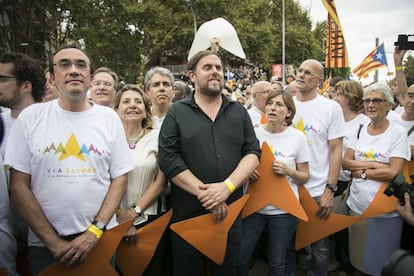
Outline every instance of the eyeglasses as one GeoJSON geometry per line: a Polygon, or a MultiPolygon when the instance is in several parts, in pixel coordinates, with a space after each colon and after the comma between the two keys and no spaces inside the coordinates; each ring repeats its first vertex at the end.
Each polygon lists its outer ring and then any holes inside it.
{"type": "Polygon", "coordinates": [[[302,74],[302,73],[308,76],[319,77],[320,77],[319,75],[315,73],[308,70],[302,69],[304,68],[300,68],[297,70],[297,74],[302,74]]]}
{"type": "Polygon", "coordinates": [[[104,85],[102,86],[109,87],[113,87],[113,83],[106,81],[96,81],[92,82],[93,87],[94,86],[98,86],[102,84],[104,85]]]}
{"type": "Polygon", "coordinates": [[[18,77],[12,76],[8,76],[0,75],[0,82],[4,82],[8,81],[12,79],[16,79],[18,77]]]}
{"type": "Polygon", "coordinates": [[[272,91],[268,90],[266,91],[258,91],[253,93],[256,94],[265,94],[265,95],[270,93],[272,91]]]}
{"type": "Polygon", "coordinates": [[[53,64],[53,65],[58,67],[63,70],[67,70],[70,68],[71,68],[74,64],[76,68],[80,70],[85,70],[88,68],[88,64],[86,61],[82,60],[78,60],[74,62],[72,62],[68,60],[59,60],[58,62],[53,64]]]}
{"type": "Polygon", "coordinates": [[[362,100],[364,105],[370,105],[368,104],[373,103],[375,105],[379,105],[384,102],[385,102],[385,99],[378,98],[374,98],[372,99],[364,99],[362,100]]]}

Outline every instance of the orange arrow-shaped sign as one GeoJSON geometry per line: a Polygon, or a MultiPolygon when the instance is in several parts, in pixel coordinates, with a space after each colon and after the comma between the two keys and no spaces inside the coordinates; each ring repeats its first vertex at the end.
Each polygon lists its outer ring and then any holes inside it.
{"type": "Polygon", "coordinates": [[[295,248],[298,249],[302,248],[305,246],[313,243],[336,232],[346,228],[353,224],[358,222],[363,218],[359,217],[354,217],[342,215],[331,213],[327,220],[323,220],[316,216],[319,207],[303,185],[299,188],[300,200],[309,217],[309,221],[307,222],[300,221],[297,228],[296,235],[296,241],[295,248]]]}
{"type": "Polygon", "coordinates": [[[90,254],[86,259],[85,262],[77,266],[71,267],[65,265],[57,262],[49,266],[38,275],[43,276],[53,276],[57,275],[62,276],[74,276],[72,275],[81,276],[100,275],[113,276],[118,275],[109,262],[122,238],[131,224],[131,221],[127,221],[105,232],[104,234],[90,254]]]}
{"type": "Polygon", "coordinates": [[[150,262],[154,254],[160,240],[165,230],[169,223],[172,216],[172,210],[169,211],[152,222],[138,229],[138,241],[136,246],[129,246],[122,242],[119,246],[117,252],[117,264],[118,266],[125,276],[132,275],[142,275],[150,262]]]}
{"type": "Polygon", "coordinates": [[[260,175],[258,180],[250,184],[246,193],[250,195],[249,199],[242,211],[242,217],[244,218],[256,212],[266,206],[270,204],[283,210],[291,214],[304,221],[308,221],[308,217],[299,201],[296,197],[285,176],[275,174],[272,168],[272,163],[275,158],[268,145],[265,141],[262,145],[262,152],[260,164],[257,168],[260,175]]]}
{"type": "Polygon", "coordinates": [[[228,213],[225,219],[219,223],[214,223],[212,214],[207,214],[172,224],[171,229],[198,250],[214,262],[219,265],[223,264],[225,256],[228,234],[228,232],[242,209],[249,196],[246,195],[231,204],[228,208],[228,213]]]}

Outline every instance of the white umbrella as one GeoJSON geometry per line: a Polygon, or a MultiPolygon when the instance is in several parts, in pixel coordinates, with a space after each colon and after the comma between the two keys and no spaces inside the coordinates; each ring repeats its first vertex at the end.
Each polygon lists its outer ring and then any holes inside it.
{"type": "Polygon", "coordinates": [[[193,42],[188,56],[188,60],[199,51],[205,50],[209,48],[211,44],[217,45],[217,38],[220,46],[229,52],[245,60],[245,54],[241,45],[240,41],[238,37],[235,28],[228,21],[223,18],[217,18],[204,23],[201,25],[196,34],[193,42]]]}

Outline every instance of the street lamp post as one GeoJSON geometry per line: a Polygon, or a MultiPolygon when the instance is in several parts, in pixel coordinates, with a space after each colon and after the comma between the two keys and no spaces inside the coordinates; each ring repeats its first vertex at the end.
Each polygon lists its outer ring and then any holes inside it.
{"type": "Polygon", "coordinates": [[[195,36],[197,32],[197,28],[196,17],[194,11],[192,7],[192,0],[184,0],[186,4],[190,9],[193,17],[194,27],[194,36],[195,36]]]}

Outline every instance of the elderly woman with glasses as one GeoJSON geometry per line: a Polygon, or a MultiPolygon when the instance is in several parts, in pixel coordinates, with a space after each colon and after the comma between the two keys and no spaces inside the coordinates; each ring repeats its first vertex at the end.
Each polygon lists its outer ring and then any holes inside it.
{"type": "MultiPolygon", "coordinates": [[[[391,123],[387,118],[387,114],[391,109],[394,102],[391,90],[386,84],[376,83],[367,87],[364,91],[363,104],[365,113],[371,121],[363,125],[361,129],[357,128],[349,140],[342,164],[343,169],[351,171],[353,178],[347,203],[350,209],[350,216],[359,216],[367,209],[383,182],[390,182],[397,173],[402,171],[406,161],[410,159],[410,151],[408,143],[406,130],[397,124],[391,123]]],[[[350,227],[349,232],[351,263],[360,273],[379,276],[386,261],[394,251],[399,249],[402,224],[402,220],[396,212],[391,212],[366,219],[350,227]]]]}

